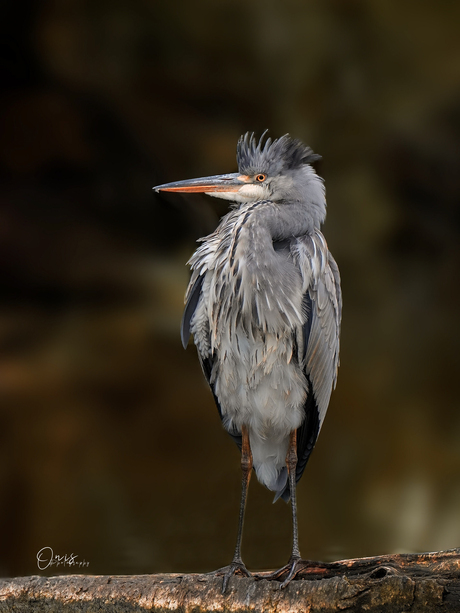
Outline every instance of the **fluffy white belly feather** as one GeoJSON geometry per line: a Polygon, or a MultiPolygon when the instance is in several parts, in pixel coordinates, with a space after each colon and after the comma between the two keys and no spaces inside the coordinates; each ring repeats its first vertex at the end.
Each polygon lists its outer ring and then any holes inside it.
{"type": "Polygon", "coordinates": [[[248,426],[255,471],[259,480],[270,489],[276,491],[280,489],[279,474],[284,468],[290,433],[299,427],[303,418],[303,408],[307,392],[307,382],[293,355],[293,343],[291,334],[280,338],[272,334],[249,339],[243,329],[237,329],[236,334],[238,341],[234,343],[222,343],[218,353],[213,376],[215,383],[215,392],[221,407],[224,427],[228,430],[241,432],[242,425],[248,426]]]}

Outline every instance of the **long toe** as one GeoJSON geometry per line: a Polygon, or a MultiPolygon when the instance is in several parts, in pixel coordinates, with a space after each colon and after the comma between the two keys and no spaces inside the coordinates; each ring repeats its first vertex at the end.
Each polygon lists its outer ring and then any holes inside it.
{"type": "Polygon", "coordinates": [[[299,558],[295,558],[289,562],[287,566],[289,570],[288,574],[285,580],[281,583],[280,588],[282,589],[286,587],[296,575],[304,566],[303,561],[299,558]]]}
{"type": "Polygon", "coordinates": [[[252,577],[251,573],[247,569],[243,562],[235,561],[228,566],[217,570],[209,574],[223,575],[222,594],[226,592],[229,580],[233,575],[239,574],[246,577],[252,577]]]}
{"type": "Polygon", "coordinates": [[[312,564],[312,562],[308,560],[304,560],[296,557],[291,559],[288,564],[276,571],[267,575],[264,574],[261,578],[268,580],[283,581],[280,585],[281,589],[285,588],[297,574],[299,571],[312,564]]]}

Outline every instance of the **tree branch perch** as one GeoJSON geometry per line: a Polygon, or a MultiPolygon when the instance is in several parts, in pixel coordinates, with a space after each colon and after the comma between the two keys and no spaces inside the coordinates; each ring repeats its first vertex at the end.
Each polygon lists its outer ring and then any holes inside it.
{"type": "Polygon", "coordinates": [[[349,560],[331,563],[312,562],[305,564],[295,579],[284,589],[280,591],[278,582],[263,579],[269,573],[261,573],[251,578],[235,577],[230,580],[226,595],[221,595],[222,577],[198,574],[175,574],[128,576],[65,575],[52,577],[34,576],[0,580],[0,613],[13,611],[19,613],[32,611],[78,613],[109,609],[114,613],[139,613],[147,611],[162,613],[173,611],[196,613],[228,611],[235,612],[289,612],[330,613],[344,610],[393,613],[408,611],[412,613],[460,612],[460,548],[447,551],[421,554],[399,554],[349,560]]]}

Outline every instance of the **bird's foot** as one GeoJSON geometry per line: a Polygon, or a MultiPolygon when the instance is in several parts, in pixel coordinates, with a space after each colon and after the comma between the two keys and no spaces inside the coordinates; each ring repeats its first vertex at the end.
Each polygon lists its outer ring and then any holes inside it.
{"type": "Polygon", "coordinates": [[[292,556],[288,564],[270,574],[261,576],[261,578],[271,581],[273,580],[280,581],[284,579],[280,585],[280,589],[284,588],[294,579],[298,572],[313,564],[311,561],[301,559],[300,556],[292,556]]]}
{"type": "Polygon", "coordinates": [[[232,564],[207,574],[218,576],[223,575],[222,594],[226,592],[229,580],[233,575],[239,574],[246,577],[252,577],[251,573],[249,572],[244,564],[241,560],[233,561],[232,560],[232,564]]]}

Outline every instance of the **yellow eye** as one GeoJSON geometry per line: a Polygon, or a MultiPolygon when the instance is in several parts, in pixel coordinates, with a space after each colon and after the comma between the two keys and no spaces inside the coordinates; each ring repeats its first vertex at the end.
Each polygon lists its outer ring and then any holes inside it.
{"type": "Polygon", "coordinates": [[[255,176],[256,181],[261,182],[265,181],[266,177],[266,175],[264,174],[259,174],[255,176]]]}

